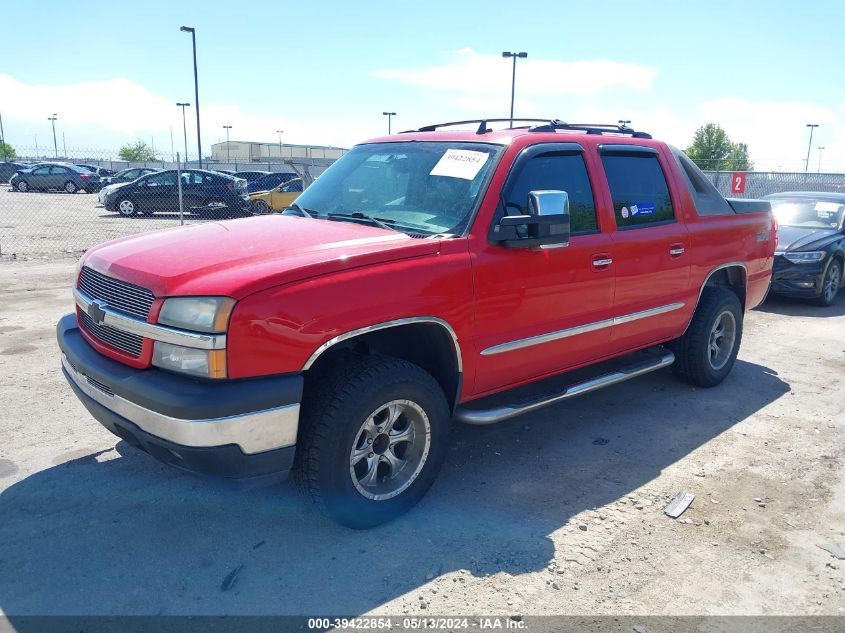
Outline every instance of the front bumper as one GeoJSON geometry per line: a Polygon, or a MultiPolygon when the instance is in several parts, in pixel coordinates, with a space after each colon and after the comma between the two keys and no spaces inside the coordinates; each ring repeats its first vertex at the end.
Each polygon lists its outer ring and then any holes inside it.
{"type": "Polygon", "coordinates": [[[244,380],[216,382],[196,380],[154,368],[142,370],[129,367],[99,354],[82,338],[74,313],[61,318],[57,326],[57,336],[62,355],[63,372],[74,391],[95,419],[116,435],[167,463],[191,471],[239,479],[287,472],[293,464],[303,383],[302,375],[286,375],[244,380]]]}
{"type": "Polygon", "coordinates": [[[821,290],[827,259],[817,263],[810,263],[794,264],[785,259],[782,255],[778,255],[775,260],[770,291],[775,294],[786,296],[811,298],[819,296],[821,290]]]}

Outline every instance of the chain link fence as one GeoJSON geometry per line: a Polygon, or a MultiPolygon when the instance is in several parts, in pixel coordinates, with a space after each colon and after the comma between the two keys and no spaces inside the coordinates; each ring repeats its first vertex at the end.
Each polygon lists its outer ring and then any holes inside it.
{"type": "MultiPolygon", "coordinates": [[[[171,161],[132,162],[117,160],[103,152],[75,150],[72,159],[48,159],[34,149],[17,152],[25,158],[16,158],[14,162],[0,160],[0,231],[0,259],[28,259],[76,256],[91,246],[109,239],[142,232],[223,218],[278,211],[291,203],[302,190],[334,160],[325,158],[279,159],[262,162],[202,162],[202,172],[196,160],[185,164],[171,161]],[[16,174],[16,170],[37,164],[34,169],[16,174]],[[183,204],[181,215],[178,194],[181,187],[183,204]]],[[[734,171],[704,171],[725,197],[753,198],[786,191],[845,192],[845,174],[770,172],[743,172],[744,192],[735,191],[734,171]]]]}
{"type": "Polygon", "coordinates": [[[45,158],[41,152],[18,149],[19,158],[0,163],[0,259],[48,259],[58,257],[74,257],[95,244],[118,237],[187,224],[280,211],[335,160],[316,157],[269,160],[264,162],[224,162],[203,160],[201,170],[198,162],[154,161],[133,162],[116,160],[102,153],[82,150],[71,151],[72,159],[60,157],[45,158]]]}

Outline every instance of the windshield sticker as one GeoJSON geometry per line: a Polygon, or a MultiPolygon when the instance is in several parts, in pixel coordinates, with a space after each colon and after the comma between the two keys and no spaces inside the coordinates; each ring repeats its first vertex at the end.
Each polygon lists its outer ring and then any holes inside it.
{"type": "Polygon", "coordinates": [[[469,180],[473,180],[489,158],[489,153],[469,150],[448,149],[430,172],[430,176],[444,176],[469,180]]]}
{"type": "Polygon", "coordinates": [[[825,211],[823,212],[837,213],[841,205],[838,203],[821,201],[817,201],[813,209],[819,212],[825,211]]]}
{"type": "Polygon", "coordinates": [[[627,219],[629,216],[629,209],[625,206],[623,206],[621,210],[621,214],[623,218],[627,219]]]}
{"type": "Polygon", "coordinates": [[[652,203],[638,203],[631,206],[630,210],[632,216],[639,216],[654,215],[655,211],[655,205],[652,203]]]}

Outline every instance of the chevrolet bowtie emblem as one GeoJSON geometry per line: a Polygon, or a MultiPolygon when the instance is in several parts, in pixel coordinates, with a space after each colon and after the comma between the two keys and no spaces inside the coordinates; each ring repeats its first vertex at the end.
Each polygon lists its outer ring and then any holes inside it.
{"type": "Polygon", "coordinates": [[[86,311],[88,315],[95,323],[99,325],[103,323],[106,314],[104,308],[107,307],[106,302],[99,300],[93,300],[88,306],[86,311]]]}

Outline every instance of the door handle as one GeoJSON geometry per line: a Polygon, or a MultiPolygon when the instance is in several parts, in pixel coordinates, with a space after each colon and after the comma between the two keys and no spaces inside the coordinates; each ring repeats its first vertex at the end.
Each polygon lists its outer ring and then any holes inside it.
{"type": "Polygon", "coordinates": [[[679,245],[675,245],[669,248],[669,252],[670,256],[674,257],[678,257],[685,252],[685,248],[679,245]]]}
{"type": "Polygon", "coordinates": [[[593,259],[592,263],[594,267],[604,267],[609,266],[613,262],[612,258],[608,257],[601,257],[593,259]]]}

